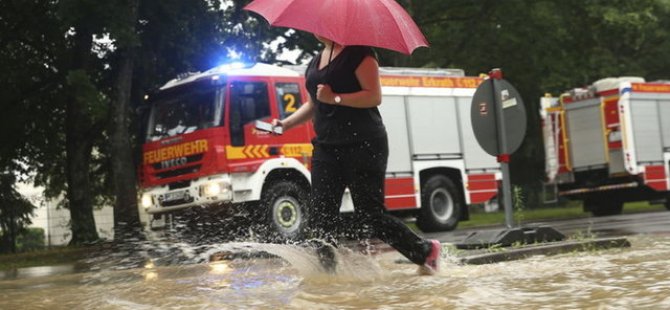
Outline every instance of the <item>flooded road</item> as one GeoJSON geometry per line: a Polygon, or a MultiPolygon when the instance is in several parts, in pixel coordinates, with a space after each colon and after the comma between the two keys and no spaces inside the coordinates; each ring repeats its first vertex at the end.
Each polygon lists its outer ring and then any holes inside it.
{"type": "Polygon", "coordinates": [[[232,243],[196,248],[179,245],[180,255],[190,258],[189,264],[171,264],[157,256],[145,262],[144,266],[121,268],[118,260],[111,263],[100,258],[89,261],[95,270],[75,273],[65,271],[48,275],[25,273],[4,274],[4,280],[0,280],[0,309],[290,309],[578,309],[670,309],[670,235],[640,235],[630,237],[631,248],[572,253],[548,257],[538,256],[523,260],[476,266],[457,264],[458,250],[447,251],[441,272],[435,276],[417,276],[415,265],[407,264],[397,252],[385,252],[371,255],[345,249],[338,250],[338,269],[335,275],[323,273],[314,253],[299,246],[244,243],[232,243]],[[209,263],[209,256],[218,253],[256,253],[260,249],[271,257],[239,258],[209,263]]]}

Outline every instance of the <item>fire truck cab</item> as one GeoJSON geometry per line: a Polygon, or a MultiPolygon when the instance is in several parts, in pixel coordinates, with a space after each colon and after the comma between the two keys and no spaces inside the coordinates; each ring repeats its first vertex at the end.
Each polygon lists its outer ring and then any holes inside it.
{"type": "MultiPolygon", "coordinates": [[[[277,135],[256,129],[256,121],[270,122],[274,118],[282,119],[294,112],[308,99],[300,69],[255,64],[247,66],[224,65],[201,73],[185,75],[167,83],[147,99],[151,108],[143,151],[143,161],[140,173],[141,194],[139,208],[142,221],[148,229],[162,228],[169,223],[173,212],[195,207],[222,208],[243,204],[253,210],[254,219],[266,225],[269,230],[284,238],[294,238],[301,235],[309,218],[309,210],[306,205],[310,189],[310,164],[314,132],[310,122],[277,135]]],[[[471,126],[469,113],[472,96],[481,79],[474,77],[465,77],[461,70],[433,70],[382,68],[383,104],[379,107],[389,135],[390,153],[385,189],[387,211],[416,217],[419,228],[425,231],[452,230],[460,220],[468,218],[468,204],[485,202],[498,194],[499,166],[494,157],[487,154],[477,145],[471,126]]],[[[347,191],[343,196],[341,212],[351,212],[355,208],[347,191]]]]}
{"type": "Polygon", "coordinates": [[[309,159],[311,155],[311,138],[314,134],[310,125],[302,125],[282,135],[275,135],[255,129],[255,121],[286,117],[297,110],[306,99],[301,76],[294,71],[264,64],[256,64],[252,66],[236,65],[220,66],[205,72],[183,76],[167,83],[153,96],[148,99],[151,106],[146,141],[143,147],[143,162],[140,174],[140,183],[143,190],[140,206],[141,218],[148,228],[162,228],[170,218],[170,212],[196,207],[217,207],[248,202],[260,202],[259,207],[267,210],[254,214],[265,220],[272,221],[270,226],[278,233],[289,237],[298,234],[304,225],[302,212],[309,192],[309,159]]]}

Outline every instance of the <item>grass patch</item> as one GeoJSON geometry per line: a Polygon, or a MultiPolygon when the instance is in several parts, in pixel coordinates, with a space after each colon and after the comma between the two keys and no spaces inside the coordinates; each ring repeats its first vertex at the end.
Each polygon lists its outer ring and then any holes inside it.
{"type": "Polygon", "coordinates": [[[651,212],[669,210],[662,204],[650,204],[647,202],[633,202],[624,204],[623,214],[629,214],[645,212],[651,212]]]}
{"type": "Polygon", "coordinates": [[[91,247],[54,247],[54,248],[29,252],[12,254],[4,254],[0,255],[0,270],[9,270],[19,268],[42,266],[50,266],[64,264],[69,264],[77,261],[77,260],[85,258],[87,254],[91,251],[91,247]]]}
{"type": "MultiPolygon", "coordinates": [[[[583,212],[582,207],[561,207],[524,210],[523,222],[542,220],[548,220],[567,219],[589,217],[591,214],[583,212]]],[[[496,225],[505,225],[505,213],[501,209],[501,211],[489,213],[470,213],[470,221],[464,221],[459,223],[459,228],[465,228],[496,225]]],[[[515,219],[515,224],[517,224],[515,219]]]]}

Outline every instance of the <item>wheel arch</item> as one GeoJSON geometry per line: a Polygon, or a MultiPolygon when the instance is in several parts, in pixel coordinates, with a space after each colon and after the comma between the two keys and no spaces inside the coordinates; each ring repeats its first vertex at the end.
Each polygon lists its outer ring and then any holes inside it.
{"type": "Polygon", "coordinates": [[[436,167],[432,168],[423,170],[419,173],[419,180],[421,188],[423,188],[424,184],[432,177],[436,175],[442,175],[448,178],[454,182],[458,189],[459,200],[460,198],[462,203],[460,216],[459,220],[469,220],[469,209],[466,204],[462,174],[460,170],[456,168],[442,167],[436,167]]]}
{"type": "Polygon", "coordinates": [[[311,185],[309,180],[309,176],[298,170],[294,168],[276,168],[269,172],[264,181],[262,186],[261,195],[266,192],[268,187],[275,182],[283,180],[295,181],[297,184],[308,192],[310,191],[311,185]]]}
{"type": "Polygon", "coordinates": [[[311,174],[304,164],[293,158],[276,158],[263,161],[261,165],[252,174],[244,173],[231,174],[231,181],[233,184],[234,198],[234,202],[247,202],[260,200],[268,185],[272,181],[284,179],[296,179],[302,186],[306,183],[309,190],[311,174]]]}

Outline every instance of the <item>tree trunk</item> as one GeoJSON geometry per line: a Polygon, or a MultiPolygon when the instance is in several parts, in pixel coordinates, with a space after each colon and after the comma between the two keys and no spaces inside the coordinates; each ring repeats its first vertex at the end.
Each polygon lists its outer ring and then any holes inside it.
{"type": "Polygon", "coordinates": [[[78,114],[75,108],[68,108],[67,119],[67,132],[66,141],[67,163],[67,195],[71,218],[71,222],[72,238],[69,244],[79,244],[96,241],[99,239],[96,229],[96,225],[94,221],[89,172],[92,148],[92,144],[81,132],[82,128],[78,123],[78,114]]]}
{"type": "Polygon", "coordinates": [[[3,215],[3,221],[0,225],[0,253],[16,253],[16,219],[12,207],[6,208],[7,213],[3,215]]]}
{"type": "MultiPolygon", "coordinates": [[[[67,196],[71,217],[72,238],[69,244],[80,244],[99,240],[93,214],[92,198],[89,173],[93,143],[92,120],[87,110],[87,104],[81,95],[77,93],[77,88],[73,87],[66,108],[66,158],[67,196]]],[[[76,27],[74,52],[71,73],[80,70],[86,74],[86,70],[92,47],[92,32],[86,31],[86,27],[76,27]]]]}
{"type": "Polygon", "coordinates": [[[140,226],[137,204],[136,173],[132,152],[128,118],[129,114],[131,84],[134,61],[132,49],[127,49],[122,52],[119,71],[115,85],[115,98],[112,102],[110,109],[112,120],[110,136],[111,140],[111,151],[112,173],[115,194],[114,219],[115,233],[123,234],[131,232],[140,226]]]}
{"type": "Polygon", "coordinates": [[[11,213],[10,216],[9,234],[10,242],[10,249],[11,253],[16,253],[16,248],[17,230],[16,219],[17,221],[15,214],[11,213]]]}
{"type": "MultiPolygon", "coordinates": [[[[132,38],[127,40],[124,45],[119,48],[119,66],[114,87],[114,96],[110,106],[111,124],[110,130],[111,146],[112,177],[115,197],[114,216],[115,239],[120,240],[137,237],[141,229],[137,205],[136,169],[134,164],[130,132],[129,111],[131,96],[132,80],[134,68],[135,51],[136,51],[132,38]]],[[[125,26],[134,34],[137,15],[138,0],[131,0],[125,26]]]]}

